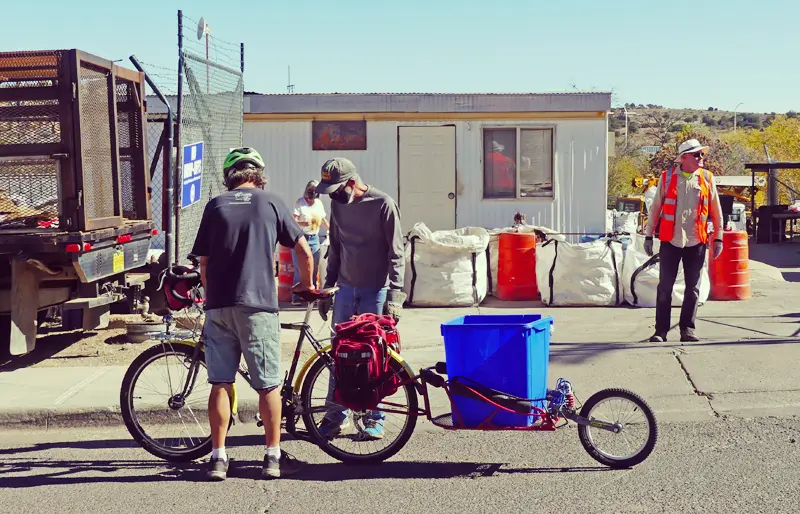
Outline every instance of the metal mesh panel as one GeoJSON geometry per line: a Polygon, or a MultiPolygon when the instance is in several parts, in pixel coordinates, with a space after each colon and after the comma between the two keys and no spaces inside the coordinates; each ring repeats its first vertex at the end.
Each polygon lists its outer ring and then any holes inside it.
{"type": "Polygon", "coordinates": [[[80,108],[82,156],[82,169],[86,186],[83,199],[87,220],[111,217],[115,215],[115,197],[117,193],[112,172],[112,151],[111,147],[108,84],[108,72],[99,71],[82,64],[79,74],[80,108]]]}
{"type": "MultiPolygon", "coordinates": [[[[32,153],[29,145],[61,143],[61,133],[57,87],[61,78],[63,54],[58,51],[45,52],[11,52],[0,55],[0,147],[12,155],[24,155],[32,153]]],[[[59,201],[58,178],[58,163],[45,156],[0,158],[0,231],[58,228],[59,201]]]]}
{"type": "Polygon", "coordinates": [[[148,173],[152,170],[151,180],[152,194],[151,204],[152,214],[152,218],[156,228],[159,229],[159,234],[151,239],[151,248],[161,250],[165,250],[165,235],[163,231],[164,226],[162,214],[163,196],[163,147],[160,147],[159,142],[164,131],[166,116],[158,114],[148,114],[147,130],[148,168],[148,173]]]}
{"type": "MultiPolygon", "coordinates": [[[[176,247],[176,259],[180,262],[185,260],[193,245],[206,202],[225,191],[222,173],[222,163],[230,149],[242,146],[243,116],[243,75],[240,69],[240,46],[209,36],[198,40],[195,35],[198,27],[197,21],[183,16],[183,77],[179,134],[180,147],[202,141],[204,145],[200,200],[187,208],[180,209],[178,215],[176,247]]],[[[180,171],[176,185],[176,200],[180,207],[181,195],[180,171]]],[[[182,148],[178,148],[179,171],[181,170],[183,155],[182,148]]]]}
{"type": "Polygon", "coordinates": [[[58,162],[49,158],[23,159],[0,159],[0,231],[15,229],[29,229],[58,228],[58,162]]]}
{"type": "Polygon", "coordinates": [[[139,177],[133,157],[141,149],[144,142],[140,140],[142,118],[133,110],[138,103],[135,97],[136,92],[134,84],[123,79],[117,78],[116,87],[116,98],[118,114],[117,133],[120,152],[120,179],[122,202],[122,214],[125,219],[145,219],[146,213],[137,211],[136,195],[141,194],[138,190],[138,182],[134,182],[134,177],[139,177]]]}

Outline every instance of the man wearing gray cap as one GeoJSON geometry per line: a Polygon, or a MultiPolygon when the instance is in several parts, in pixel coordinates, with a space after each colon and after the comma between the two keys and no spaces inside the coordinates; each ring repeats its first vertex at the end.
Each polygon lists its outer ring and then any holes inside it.
{"type": "MultiPolygon", "coordinates": [[[[324,288],[336,285],[340,288],[333,304],[331,300],[319,300],[318,309],[324,320],[328,313],[333,306],[333,324],[341,323],[358,314],[388,314],[399,320],[405,298],[403,290],[405,258],[399,211],[395,201],[387,194],[362,182],[353,163],[345,158],[333,158],[324,163],[321,172],[321,180],[316,189],[319,194],[328,194],[332,201],[328,235],[330,244],[324,288]]],[[[329,438],[334,437],[349,424],[349,412],[345,411],[328,411],[319,429],[322,435],[329,438]]],[[[378,440],[383,437],[383,422],[385,418],[382,412],[374,412],[366,419],[364,435],[378,440]]],[[[333,388],[329,387],[328,401],[332,399],[333,388]]]]}

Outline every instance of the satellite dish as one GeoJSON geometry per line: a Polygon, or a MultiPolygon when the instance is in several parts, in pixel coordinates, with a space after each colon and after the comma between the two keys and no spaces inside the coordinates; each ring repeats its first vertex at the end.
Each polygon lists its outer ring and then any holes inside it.
{"type": "Polygon", "coordinates": [[[201,17],[198,23],[197,32],[197,39],[199,40],[203,38],[207,34],[205,33],[210,33],[210,29],[209,25],[205,22],[203,17],[201,17]]]}

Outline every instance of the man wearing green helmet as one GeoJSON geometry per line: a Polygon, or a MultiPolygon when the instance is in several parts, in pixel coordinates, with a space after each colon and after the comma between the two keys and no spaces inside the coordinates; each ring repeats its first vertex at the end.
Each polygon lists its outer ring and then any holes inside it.
{"type": "Polygon", "coordinates": [[[204,329],[206,362],[211,390],[208,407],[213,451],[210,462],[209,479],[222,481],[227,477],[228,460],[225,450],[225,440],[231,416],[230,395],[242,355],[247,363],[253,386],[259,393],[259,408],[264,426],[267,447],[262,474],[267,479],[293,474],[299,467],[299,462],[280,449],[281,400],[279,386],[281,382],[279,307],[273,267],[276,244],[296,249],[300,280],[294,291],[311,290],[312,254],[301,228],[293,218],[292,213],[279,196],[265,190],[264,161],[255,149],[239,148],[230,152],[225,160],[223,174],[228,191],[210,200],[205,207],[192,252],[200,258],[201,277],[206,295],[204,329]]]}

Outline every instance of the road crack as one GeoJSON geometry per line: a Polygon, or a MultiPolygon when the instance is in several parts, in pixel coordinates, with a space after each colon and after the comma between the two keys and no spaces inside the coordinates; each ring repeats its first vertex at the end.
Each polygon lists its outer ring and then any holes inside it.
{"type": "Polygon", "coordinates": [[[702,391],[698,389],[681,358],[681,354],[687,354],[684,352],[673,351],[674,356],[684,374],[685,378],[695,394],[706,399],[712,412],[715,417],[720,418],[721,416],[719,412],[714,407],[712,403],[713,398],[713,394],[702,391]]]}

